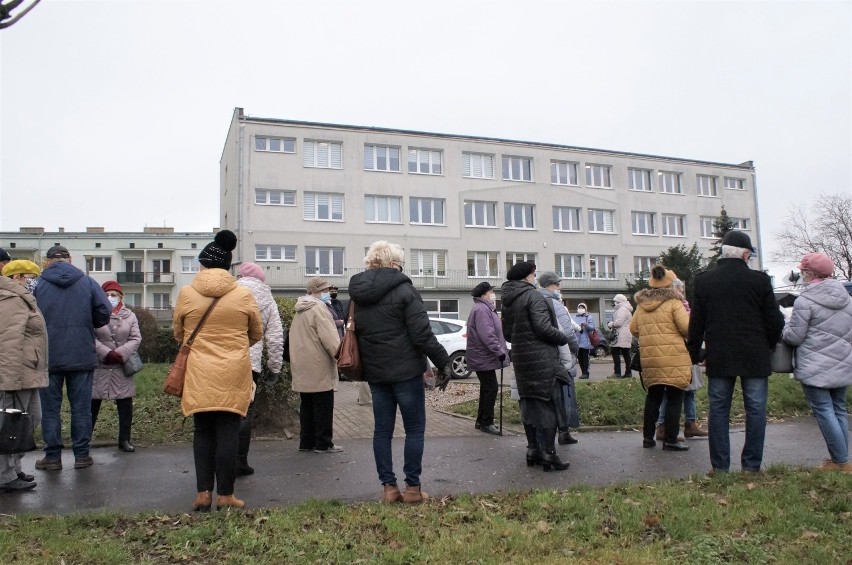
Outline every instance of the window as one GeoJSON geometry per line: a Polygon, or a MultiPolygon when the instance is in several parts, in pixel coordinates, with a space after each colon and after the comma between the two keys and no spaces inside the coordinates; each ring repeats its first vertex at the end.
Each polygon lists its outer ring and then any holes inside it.
{"type": "Polygon", "coordinates": [[[580,221],[581,208],[553,206],[553,227],[554,231],[564,231],[577,232],[581,230],[580,221]]]}
{"type": "Polygon", "coordinates": [[[409,197],[410,209],[410,221],[413,224],[430,225],[445,225],[445,201],[442,199],[431,198],[409,197]]]}
{"type": "Polygon", "coordinates": [[[604,210],[588,209],[588,228],[590,233],[615,233],[614,226],[614,213],[610,210],[604,210]]]}
{"type": "Polygon", "coordinates": [[[502,161],[502,166],[503,180],[531,181],[531,167],[532,161],[530,158],[503,156],[502,161]]]}
{"type": "Polygon", "coordinates": [[[741,190],[745,190],[744,179],[725,177],[725,189],[741,190]]]}
{"type": "Polygon", "coordinates": [[[315,141],[307,140],[304,143],[304,157],[303,162],[305,167],[318,168],[325,168],[342,169],[342,143],[338,142],[315,141]]]}
{"type": "Polygon", "coordinates": [[[123,302],[128,306],[142,307],[142,293],[125,293],[123,302]]]}
{"type": "Polygon", "coordinates": [[[255,204],[260,205],[291,206],[296,206],[296,192],[289,190],[278,190],[262,189],[258,188],[256,191],[255,204]]]}
{"type": "Polygon", "coordinates": [[[588,187],[607,188],[611,188],[610,168],[609,166],[599,165],[592,165],[588,164],[585,166],[586,176],[586,184],[588,187]]]}
{"type": "Polygon", "coordinates": [[[521,262],[527,261],[535,263],[536,261],[536,253],[512,252],[506,252],[506,259],[505,263],[507,272],[514,264],[521,262]]]}
{"type": "Polygon", "coordinates": [[[574,254],[555,254],[555,268],[558,275],[564,278],[583,278],[583,256],[574,254]]]}
{"type": "Polygon", "coordinates": [[[335,247],[305,247],[305,272],[307,276],[320,275],[343,275],[344,263],[344,249],[335,247]]]}
{"type": "Polygon", "coordinates": [[[578,186],[578,178],[577,163],[560,161],[551,161],[551,184],[578,186]]]}
{"type": "Polygon", "coordinates": [[[401,215],[402,197],[388,196],[366,195],[365,198],[365,221],[369,223],[401,223],[401,215]]]}
{"type": "Polygon", "coordinates": [[[657,257],[648,257],[636,256],[634,259],[634,274],[638,276],[643,274],[647,278],[649,275],[651,270],[657,263],[657,257]]]}
{"type": "Polygon", "coordinates": [[[408,153],[408,172],[416,174],[427,174],[438,175],[442,174],[442,151],[438,150],[409,148],[408,153]]]}
{"type": "Polygon", "coordinates": [[[296,140],[292,138],[257,136],[255,139],[255,150],[259,151],[295,153],[295,146],[296,140]]]}
{"type": "Polygon", "coordinates": [[[464,152],[462,155],[463,159],[463,177],[494,179],[494,155],[471,153],[464,152]]]}
{"type": "Polygon", "coordinates": [[[700,228],[701,238],[710,239],[716,239],[714,224],[715,218],[711,217],[700,217],[700,228]]]}
{"type": "Polygon", "coordinates": [[[498,252],[470,251],[467,256],[468,272],[468,277],[495,277],[499,276],[498,271],[498,252]]]}
{"type": "Polygon", "coordinates": [[[717,177],[704,175],[697,175],[698,195],[708,197],[718,197],[716,178],[717,177]]]}
{"type": "Polygon", "coordinates": [[[112,272],[111,263],[111,257],[90,257],[86,259],[87,264],[87,268],[88,272],[112,272]]]}
{"type": "Polygon", "coordinates": [[[395,172],[400,172],[400,148],[393,146],[374,145],[366,144],[364,152],[364,169],[369,170],[395,172]]]}
{"type": "Polygon", "coordinates": [[[279,245],[255,244],[255,261],[296,261],[296,245],[279,245]]]}
{"type": "Polygon", "coordinates": [[[651,170],[629,168],[628,172],[629,190],[640,191],[652,191],[651,182],[651,170]]]}
{"type": "Polygon", "coordinates": [[[751,226],[750,219],[744,218],[730,218],[733,223],[733,229],[740,230],[750,230],[751,226]]]}
{"type": "Polygon", "coordinates": [[[153,293],[153,309],[171,309],[170,298],[170,293],[153,293]]]}
{"type": "Polygon", "coordinates": [[[305,220],[328,221],[343,221],[343,195],[339,194],[307,192],[304,195],[303,216],[305,220]]]}
{"type": "Polygon", "coordinates": [[[631,212],[632,234],[637,235],[656,235],[655,214],[650,212],[631,212]]]}
{"type": "Polygon", "coordinates": [[[616,256],[596,255],[590,255],[590,276],[594,279],[616,279],[616,256]]]}
{"type": "Polygon", "coordinates": [[[504,203],[504,224],[506,229],[535,229],[534,214],[534,205],[530,204],[510,203],[504,203]]]}
{"type": "Polygon", "coordinates": [[[195,273],[199,271],[199,264],[197,256],[181,256],[181,273],[195,273]]]}
{"type": "Polygon", "coordinates": [[[682,194],[682,190],[679,173],[669,172],[658,172],[660,188],[660,193],[677,194],[682,194]]]}
{"type": "Polygon", "coordinates": [[[408,267],[410,276],[419,277],[447,277],[446,260],[447,250],[442,250],[412,249],[408,255],[408,267]]]}
{"type": "Polygon", "coordinates": [[[663,234],[665,236],[673,236],[682,237],[685,235],[684,226],[684,216],[671,214],[662,214],[663,234]]]}
{"type": "MultiPolygon", "coordinates": [[[[436,317],[454,319],[459,319],[459,308],[457,299],[423,299],[424,305],[430,317],[436,317]]],[[[433,324],[437,322],[432,321],[433,324]]]]}
{"type": "Polygon", "coordinates": [[[464,205],[465,223],[465,227],[496,227],[496,203],[483,201],[465,201],[464,205]]]}

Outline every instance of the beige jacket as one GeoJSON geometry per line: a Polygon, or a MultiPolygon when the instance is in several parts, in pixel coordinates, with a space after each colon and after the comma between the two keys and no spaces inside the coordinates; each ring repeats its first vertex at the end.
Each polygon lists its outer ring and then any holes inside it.
{"type": "Polygon", "coordinates": [[[338,372],[335,356],[340,344],[340,338],[331,314],[325,304],[317,298],[306,295],[298,298],[289,334],[291,359],[292,390],[296,392],[313,393],[333,390],[338,382],[338,372]]]}
{"type": "Polygon", "coordinates": [[[46,387],[48,383],[47,371],[48,363],[47,336],[45,322],[32,294],[23,287],[6,277],[0,277],[0,391],[13,391],[46,387]]]}

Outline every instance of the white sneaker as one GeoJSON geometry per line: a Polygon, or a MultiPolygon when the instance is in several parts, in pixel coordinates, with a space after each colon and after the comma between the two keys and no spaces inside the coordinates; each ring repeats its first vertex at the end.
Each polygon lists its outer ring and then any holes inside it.
{"type": "Polygon", "coordinates": [[[322,450],[324,449],[314,449],[315,454],[316,453],[339,453],[343,451],[343,448],[340,446],[332,444],[329,448],[322,450]]]}

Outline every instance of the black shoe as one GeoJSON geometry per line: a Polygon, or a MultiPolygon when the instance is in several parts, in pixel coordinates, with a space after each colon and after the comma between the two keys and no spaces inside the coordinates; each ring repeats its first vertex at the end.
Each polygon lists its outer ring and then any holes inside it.
{"type": "Polygon", "coordinates": [[[575,444],[579,442],[577,439],[572,437],[569,430],[564,432],[559,432],[558,437],[558,444],[563,445],[575,444]]]}
{"type": "Polygon", "coordinates": [[[555,452],[548,452],[550,453],[545,453],[541,460],[544,472],[549,472],[553,469],[558,470],[565,470],[569,467],[569,463],[561,460],[555,452]]]}
{"type": "Polygon", "coordinates": [[[624,374],[622,378],[628,379],[633,377],[632,373],[628,372],[624,374]]]}
{"type": "Polygon", "coordinates": [[[643,448],[652,448],[656,446],[656,442],[654,439],[644,438],[643,439],[643,448]]]}
{"type": "Polygon", "coordinates": [[[7,492],[19,492],[29,490],[34,488],[37,483],[29,481],[25,481],[17,478],[7,483],[0,484],[0,491],[7,492]]]}
{"type": "Polygon", "coordinates": [[[28,482],[33,482],[35,478],[34,476],[23,472],[18,472],[17,474],[17,478],[23,481],[28,482]]]}
{"type": "Polygon", "coordinates": [[[135,452],[135,447],[127,440],[119,442],[120,443],[118,447],[121,451],[131,453],[131,452],[135,452]]]}
{"type": "Polygon", "coordinates": [[[250,466],[246,462],[246,464],[239,463],[237,470],[237,476],[246,476],[254,474],[255,470],[250,466]]]}
{"type": "Polygon", "coordinates": [[[475,429],[479,430],[480,428],[481,430],[481,426],[480,422],[475,422],[475,429]]]}
{"type": "Polygon", "coordinates": [[[90,456],[79,457],[75,458],[75,462],[74,467],[76,469],[81,469],[89,467],[93,465],[93,458],[90,456]]]}
{"type": "Polygon", "coordinates": [[[479,427],[480,431],[488,434],[497,435],[502,435],[501,431],[496,427],[492,424],[488,425],[479,427]]]}
{"type": "Polygon", "coordinates": [[[589,374],[583,374],[578,378],[585,380],[590,378],[589,374]]]}
{"type": "Polygon", "coordinates": [[[526,461],[528,468],[542,463],[542,459],[543,453],[536,447],[528,447],[526,457],[526,461]]]}
{"type": "Polygon", "coordinates": [[[661,450],[668,451],[689,451],[689,446],[685,444],[677,442],[673,443],[664,442],[661,450]]]}

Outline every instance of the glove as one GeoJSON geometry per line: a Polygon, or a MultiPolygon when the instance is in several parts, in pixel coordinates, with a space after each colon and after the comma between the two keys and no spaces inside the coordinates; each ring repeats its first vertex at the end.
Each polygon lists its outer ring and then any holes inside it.
{"type": "Polygon", "coordinates": [[[266,377],[266,383],[271,386],[276,384],[280,378],[280,373],[277,373],[269,372],[266,377]]]}
{"type": "Polygon", "coordinates": [[[499,360],[501,364],[505,361],[506,357],[506,354],[500,354],[499,356],[499,360]]]}
{"type": "Polygon", "coordinates": [[[442,391],[445,391],[450,380],[450,375],[452,370],[449,364],[442,369],[436,369],[434,373],[436,379],[435,386],[442,391]]]}
{"type": "Polygon", "coordinates": [[[114,351],[110,351],[106,356],[104,362],[106,364],[123,364],[123,359],[119,354],[114,351]]]}
{"type": "Polygon", "coordinates": [[[578,324],[573,320],[570,322],[572,323],[572,327],[575,332],[579,332],[582,329],[580,325],[578,324]]]}

